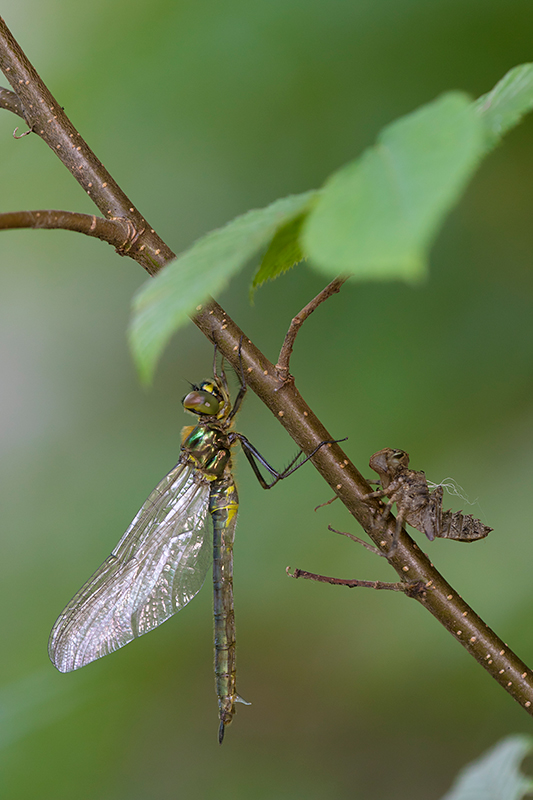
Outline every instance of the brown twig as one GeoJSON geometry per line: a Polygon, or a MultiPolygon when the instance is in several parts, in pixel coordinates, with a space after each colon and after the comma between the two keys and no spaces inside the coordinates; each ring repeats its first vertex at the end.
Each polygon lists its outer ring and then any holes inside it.
{"type": "Polygon", "coordinates": [[[125,218],[110,219],[84,214],[59,210],[37,210],[0,213],[0,230],[25,228],[38,229],[61,229],[73,231],[97,238],[114,246],[119,254],[124,255],[131,249],[136,237],[136,232],[131,222],[125,218]]]}
{"type": "Polygon", "coordinates": [[[296,337],[302,325],[305,321],[318,307],[322,303],[334,294],[339,292],[348,276],[336,278],[332,281],[292,319],[291,323],[282,346],[276,366],[276,370],[279,377],[282,382],[288,381],[289,376],[289,364],[293,349],[296,337]]]}
{"type": "MultiPolygon", "coordinates": [[[[125,217],[140,234],[128,254],[152,274],[174,257],[173,253],[149,226],[92,152],[43,83],[0,18],[0,67],[20,99],[26,121],[60,158],[107,218],[125,217]]],[[[389,562],[403,579],[413,583],[424,582],[425,591],[415,596],[518,703],[533,716],[533,673],[485,624],[441,576],[406,532],[402,530],[396,552],[389,562]]],[[[247,383],[272,412],[304,452],[308,454],[322,442],[333,439],[302,398],[291,380],[282,381],[275,367],[253,344],[214,300],[198,308],[193,321],[212,342],[215,337],[220,353],[240,372],[241,360],[247,383]]],[[[320,448],[312,458],[313,464],[378,547],[390,543],[394,534],[395,521],[391,514],[384,531],[376,533],[374,519],[379,510],[378,500],[363,501],[372,488],[346,456],[337,443],[320,448]]]]}
{"type": "Polygon", "coordinates": [[[349,579],[339,579],[301,570],[297,568],[291,574],[290,567],[286,567],[286,572],[289,577],[309,579],[314,581],[353,588],[359,587],[380,590],[388,590],[402,592],[410,596],[414,596],[418,594],[422,594],[425,590],[423,582],[395,582],[369,581],[349,579]]]}
{"type": "Polygon", "coordinates": [[[353,534],[335,529],[332,526],[328,525],[328,530],[351,539],[353,541],[361,545],[370,552],[381,557],[387,557],[387,553],[381,552],[378,548],[368,544],[368,543],[353,534]]]}
{"type": "MultiPolygon", "coordinates": [[[[174,257],[174,253],[155,232],[115,181],[72,124],[61,106],[52,95],[8,29],[4,21],[0,16],[0,67],[18,98],[28,127],[47,144],[67,168],[107,219],[115,220],[121,218],[130,222],[138,235],[128,254],[139,263],[152,275],[162,266],[174,257]]],[[[9,109],[18,113],[13,104],[9,109]]]]}
{"type": "Polygon", "coordinates": [[[316,506],[314,509],[315,512],[324,507],[331,505],[334,501],[338,499],[337,495],[334,495],[333,497],[326,501],[316,506]]]}
{"type": "Polygon", "coordinates": [[[17,95],[17,94],[2,87],[0,87],[0,109],[5,109],[14,113],[23,119],[25,118],[22,104],[17,95]]]}

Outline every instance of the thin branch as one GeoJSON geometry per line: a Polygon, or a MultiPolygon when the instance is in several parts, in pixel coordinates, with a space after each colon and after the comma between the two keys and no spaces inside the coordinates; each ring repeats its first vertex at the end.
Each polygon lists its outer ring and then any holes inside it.
{"type": "Polygon", "coordinates": [[[310,315],[322,303],[334,294],[339,292],[348,276],[336,278],[329,284],[293,318],[281,349],[276,367],[277,373],[280,379],[284,382],[288,380],[289,376],[289,364],[293,349],[296,337],[301,326],[310,315]]]}
{"type": "Polygon", "coordinates": [[[73,231],[97,238],[114,246],[119,254],[124,255],[129,252],[134,243],[135,237],[135,230],[129,220],[123,218],[113,219],[105,219],[97,216],[58,210],[38,210],[34,211],[24,211],[0,213],[0,230],[27,228],[38,229],[61,229],[73,231]]]}
{"type": "Polygon", "coordinates": [[[298,569],[296,568],[291,574],[290,567],[286,567],[286,572],[289,577],[309,579],[314,581],[336,585],[345,586],[349,588],[369,588],[379,590],[388,590],[402,592],[410,596],[414,596],[425,593],[425,585],[421,582],[396,582],[396,583],[377,581],[369,581],[350,579],[342,579],[330,577],[298,569]]]}
{"type": "Polygon", "coordinates": [[[387,553],[381,552],[378,548],[368,544],[368,543],[356,536],[348,532],[338,531],[340,530],[335,529],[330,525],[328,525],[328,530],[335,533],[345,536],[349,538],[356,543],[361,545],[370,552],[381,557],[387,558],[387,553]]]}
{"type": "Polygon", "coordinates": [[[2,87],[0,87],[0,109],[5,109],[17,115],[23,119],[25,119],[24,111],[21,102],[18,97],[17,94],[2,87]]]}
{"type": "MultiPolygon", "coordinates": [[[[407,533],[402,529],[397,550],[388,561],[402,578],[408,577],[412,583],[423,582],[427,591],[415,597],[529,714],[533,716],[533,673],[485,623],[440,574],[407,533]]],[[[275,367],[243,333],[214,300],[199,310],[194,321],[212,342],[216,339],[219,350],[236,370],[240,369],[238,342],[242,341],[241,356],[247,383],[277,418],[302,450],[308,455],[320,442],[335,439],[321,423],[301,396],[291,380],[281,384],[275,367]]],[[[331,444],[318,450],[311,460],[320,473],[377,547],[390,547],[395,532],[396,520],[391,513],[382,530],[376,530],[375,517],[382,511],[377,500],[366,501],[362,499],[372,491],[370,485],[351,462],[338,444],[331,444]]]]}
{"type": "Polygon", "coordinates": [[[314,508],[315,512],[322,508],[330,505],[339,498],[335,494],[333,497],[328,500],[321,503],[314,508]]]}
{"type": "MultiPolygon", "coordinates": [[[[27,122],[61,159],[107,218],[125,217],[133,224],[138,239],[128,254],[152,274],[174,257],[173,253],[149,226],[92,152],[43,83],[0,18],[0,67],[21,100],[27,122]]],[[[456,639],[529,714],[533,716],[533,673],[474,612],[441,576],[406,532],[402,530],[397,550],[389,562],[403,579],[414,583],[423,582],[426,591],[415,596],[417,601],[427,608],[456,639]]],[[[291,381],[281,380],[276,368],[253,344],[215,301],[211,301],[198,308],[193,321],[210,340],[216,342],[221,353],[240,373],[241,357],[247,383],[277,418],[302,450],[308,455],[322,442],[334,439],[307,405],[291,381]]],[[[338,444],[321,447],[312,458],[312,462],[340,499],[378,547],[391,543],[396,521],[391,514],[384,531],[376,532],[374,519],[379,510],[378,500],[364,501],[372,488],[346,456],[338,444]]]]}
{"type": "Polygon", "coordinates": [[[43,139],[67,168],[107,219],[123,218],[129,221],[135,231],[134,243],[128,253],[152,275],[162,266],[173,258],[174,254],[153,229],[118,185],[75,128],[27,58],[7,27],[4,21],[0,16],[0,67],[20,101],[27,126],[43,139]]]}

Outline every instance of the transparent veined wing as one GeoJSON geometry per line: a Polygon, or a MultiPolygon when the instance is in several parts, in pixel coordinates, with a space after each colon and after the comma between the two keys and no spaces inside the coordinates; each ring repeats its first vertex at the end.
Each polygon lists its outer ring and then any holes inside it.
{"type": "Polygon", "coordinates": [[[60,615],[51,632],[49,643],[49,656],[61,673],[75,670],[119,648],[159,625],[186,605],[200,591],[212,558],[211,538],[205,534],[210,490],[209,483],[189,464],[180,462],[158,485],[146,501],[111,555],[78,592],[60,615]]]}

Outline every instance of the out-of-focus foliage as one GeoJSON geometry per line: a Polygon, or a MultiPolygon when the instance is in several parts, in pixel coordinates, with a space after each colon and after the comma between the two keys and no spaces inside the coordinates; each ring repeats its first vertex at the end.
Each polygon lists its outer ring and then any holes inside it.
{"type": "Polygon", "coordinates": [[[488,148],[492,147],[500,141],[501,136],[519,122],[525,113],[529,112],[533,106],[533,64],[524,64],[516,67],[508,72],[500,82],[489,92],[476,101],[476,108],[482,119],[488,132],[486,140],[488,148]]]}
{"type": "Polygon", "coordinates": [[[338,172],[329,180],[320,199],[305,225],[303,237],[304,249],[327,276],[349,273],[364,279],[402,278],[409,281],[419,280],[425,275],[428,247],[445,214],[455,202],[478,162],[483,149],[483,125],[472,109],[470,99],[462,93],[449,93],[386,127],[378,138],[377,144],[338,172]]]}
{"type": "Polygon", "coordinates": [[[303,213],[311,204],[317,193],[312,191],[303,194],[280,199],[264,209],[250,211],[232,221],[222,228],[211,232],[195,243],[192,247],[161,271],[157,278],[150,281],[136,297],[134,307],[135,312],[130,329],[130,339],[141,376],[145,379],[151,379],[155,364],[172,333],[187,321],[187,314],[193,310],[195,303],[206,300],[210,292],[219,293],[234,275],[243,268],[250,258],[269,243],[278,229],[303,213]]]}
{"type": "Polygon", "coordinates": [[[135,300],[130,341],[142,378],[150,379],[163,347],[174,332],[186,322],[197,303],[220,291],[260,248],[270,242],[253,281],[253,288],[279,275],[309,255],[311,264],[330,277],[340,274],[360,279],[402,278],[414,282],[426,276],[428,248],[446,214],[455,203],[482,156],[533,106],[533,66],[525,64],[510,71],[491,92],[473,104],[464,93],[450,93],[384,128],[375,146],[330,177],[323,190],[283,199],[262,210],[253,211],[227,224],[224,228],[207,234],[145,286],[135,300]]]}
{"type": "Polygon", "coordinates": [[[533,780],[522,774],[520,770],[520,766],[525,757],[533,751],[533,741],[531,737],[521,736],[516,736],[505,739],[472,764],[468,765],[459,775],[451,791],[444,796],[441,800],[523,800],[524,796],[533,790],[533,780]]]}
{"type": "MultiPolygon", "coordinates": [[[[1,628],[2,794],[10,800],[93,800],[305,798],[424,800],[442,797],[460,768],[507,734],[531,731],[531,719],[424,610],[404,597],[290,581],[286,565],[342,577],[395,580],[387,564],[326,529],[328,524],[358,534],[354,521],[336,504],[312,511],[331,496],[320,477],[308,466],[270,492],[262,491],[239,454],[236,458],[241,507],[234,555],[239,689],[252,706],[240,708],[221,748],[217,742],[217,713],[212,671],[212,602],[207,584],[186,610],[146,637],[76,673],[60,676],[47,661],[48,630],[67,601],[111,551],[152,488],[177,460],[183,416],[180,402],[189,384],[210,376],[213,350],[192,324],[180,330],[165,352],[150,392],[139,387],[126,336],[131,298],[147,278],[137,265],[96,241],[66,232],[14,231],[0,234],[0,496],[2,549],[0,623],[1,628]]],[[[391,0],[360,1],[154,0],[150,3],[95,0],[82,20],[67,0],[4,0],[2,14],[69,115],[147,219],[177,253],[250,208],[264,208],[280,197],[311,190],[374,142],[380,129],[453,88],[478,98],[516,64],[532,60],[533,5],[525,0],[502,2],[391,0]]],[[[431,480],[454,477],[475,505],[449,497],[449,506],[475,514],[495,531],[475,544],[418,541],[458,591],[527,663],[533,662],[531,552],[527,497],[533,481],[533,270],[533,121],[528,116],[483,163],[431,249],[429,279],[415,287],[399,282],[347,284],[306,322],[297,339],[291,367],[299,389],[335,437],[348,436],[346,450],[367,476],[369,455],[386,446],[403,448],[431,480]]],[[[37,136],[14,141],[11,135],[19,120],[0,111],[0,209],[64,208],[93,213],[91,202],[37,136]]],[[[218,299],[251,339],[274,361],[290,320],[324,285],[325,280],[306,268],[289,270],[282,280],[265,283],[251,307],[247,290],[257,264],[252,263],[218,299]]],[[[294,456],[293,444],[253,395],[246,400],[237,425],[276,467],[294,456]]]]}
{"type": "Polygon", "coordinates": [[[282,274],[305,258],[300,242],[300,235],[302,226],[307,216],[303,212],[278,229],[269,246],[264,254],[258,269],[253,279],[251,296],[253,297],[253,290],[268,280],[272,280],[282,274]]]}

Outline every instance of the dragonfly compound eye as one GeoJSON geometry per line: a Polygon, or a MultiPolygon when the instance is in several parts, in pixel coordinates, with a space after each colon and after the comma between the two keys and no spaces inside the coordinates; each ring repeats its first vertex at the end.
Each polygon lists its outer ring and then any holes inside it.
{"type": "Polygon", "coordinates": [[[210,392],[199,390],[194,390],[184,397],[183,401],[183,405],[186,410],[199,415],[203,415],[216,416],[219,412],[221,403],[219,399],[210,392]]]}

